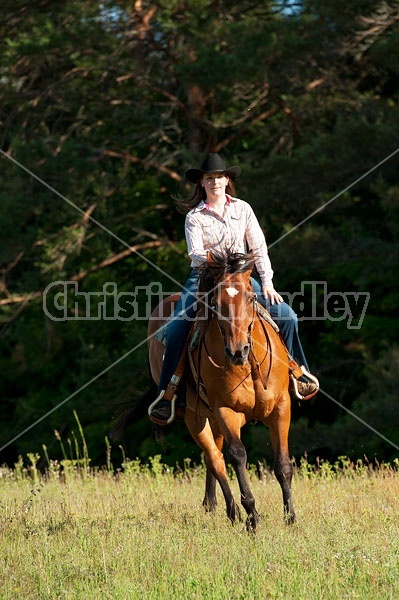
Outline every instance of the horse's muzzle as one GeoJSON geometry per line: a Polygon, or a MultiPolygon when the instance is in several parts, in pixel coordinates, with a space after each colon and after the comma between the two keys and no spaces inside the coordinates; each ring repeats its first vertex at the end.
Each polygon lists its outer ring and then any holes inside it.
{"type": "Polygon", "coordinates": [[[225,354],[230,361],[234,365],[243,365],[247,362],[249,354],[250,348],[250,344],[245,344],[242,348],[238,348],[233,353],[226,345],[225,350],[225,354]]]}

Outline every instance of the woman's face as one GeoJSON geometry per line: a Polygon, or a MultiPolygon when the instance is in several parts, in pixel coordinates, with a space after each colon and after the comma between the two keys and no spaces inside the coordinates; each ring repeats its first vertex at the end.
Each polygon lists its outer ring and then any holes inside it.
{"type": "Polygon", "coordinates": [[[216,173],[205,173],[201,180],[201,183],[205,190],[207,197],[218,196],[224,195],[229,179],[224,173],[214,172],[216,173]]]}

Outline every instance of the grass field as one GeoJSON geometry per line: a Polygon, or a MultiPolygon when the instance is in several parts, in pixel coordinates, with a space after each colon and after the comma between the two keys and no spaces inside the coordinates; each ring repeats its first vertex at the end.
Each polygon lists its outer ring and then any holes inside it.
{"type": "MultiPolygon", "coordinates": [[[[337,466],[324,463],[315,468],[303,461],[295,470],[293,490],[298,523],[289,527],[284,524],[280,488],[272,473],[266,470],[262,479],[251,473],[252,486],[262,519],[256,536],[247,534],[244,521],[232,526],[227,519],[221,494],[216,515],[206,514],[202,508],[204,473],[202,468],[184,470],[176,474],[164,469],[158,456],[146,467],[132,460],[116,475],[110,470],[92,473],[82,461],[79,466],[64,462],[64,469],[51,460],[46,476],[40,475],[34,467],[27,469],[20,463],[13,469],[0,469],[0,599],[81,599],[243,599],[399,599],[399,474],[396,465],[374,469],[362,464],[354,465],[343,459],[337,466]]],[[[238,501],[237,483],[233,478],[232,484],[238,501]]]]}

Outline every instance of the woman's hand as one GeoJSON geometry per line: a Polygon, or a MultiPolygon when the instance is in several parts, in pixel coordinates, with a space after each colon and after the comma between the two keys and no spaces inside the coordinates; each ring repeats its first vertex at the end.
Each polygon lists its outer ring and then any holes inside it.
{"type": "Polygon", "coordinates": [[[271,305],[278,304],[284,301],[281,295],[275,290],[273,286],[269,285],[264,285],[266,286],[262,286],[262,291],[265,298],[269,300],[271,305]]]}

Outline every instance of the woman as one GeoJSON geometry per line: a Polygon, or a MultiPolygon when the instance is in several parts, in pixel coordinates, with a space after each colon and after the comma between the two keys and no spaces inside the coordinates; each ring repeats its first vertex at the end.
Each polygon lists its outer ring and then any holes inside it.
{"type": "Polygon", "coordinates": [[[296,315],[274,288],[272,280],[273,272],[268,254],[265,237],[253,211],[249,204],[235,197],[234,179],[242,172],[239,166],[227,167],[219,154],[209,154],[202,164],[200,169],[189,169],[186,173],[187,179],[196,185],[195,193],[188,202],[182,202],[180,206],[186,210],[185,233],[192,270],[186,282],[172,320],[168,326],[165,355],[160,379],[157,399],[149,408],[150,419],[159,424],[164,425],[171,421],[171,402],[175,385],[169,385],[174,374],[195,314],[195,306],[199,280],[198,268],[205,262],[209,251],[223,253],[227,251],[244,253],[251,249],[255,257],[255,264],[261,283],[251,277],[252,284],[260,302],[269,312],[280,328],[280,332],[290,354],[301,367],[294,385],[298,398],[306,399],[314,395],[319,387],[317,379],[310,373],[298,334],[298,323],[296,315]]]}

